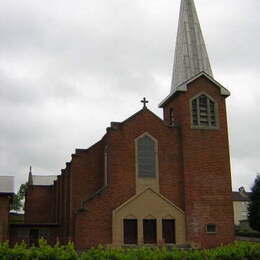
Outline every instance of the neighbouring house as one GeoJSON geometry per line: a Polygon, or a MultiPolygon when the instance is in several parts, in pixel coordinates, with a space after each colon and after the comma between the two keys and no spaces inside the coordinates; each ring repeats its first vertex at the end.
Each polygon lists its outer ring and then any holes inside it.
{"type": "Polygon", "coordinates": [[[0,176],[0,243],[9,240],[9,213],[14,193],[14,177],[12,176],[0,176]]]}
{"type": "Polygon", "coordinates": [[[232,192],[233,199],[234,217],[234,221],[235,225],[239,226],[241,223],[242,220],[243,222],[248,220],[248,207],[250,200],[250,192],[246,192],[245,188],[244,187],[240,187],[238,192],[232,192]]]}
{"type": "Polygon", "coordinates": [[[133,115],[121,122],[112,122],[102,139],[87,149],[76,149],[59,176],[36,176],[30,170],[25,205],[25,223],[11,226],[11,240],[17,242],[27,238],[27,243],[34,244],[43,235],[51,244],[57,240],[64,244],[71,240],[75,243],[76,248],[80,250],[103,244],[115,247],[164,244],[171,245],[180,245],[188,243],[195,248],[209,248],[231,243],[234,239],[234,221],[231,182],[230,162],[226,110],[226,98],[230,95],[229,91],[214,79],[193,0],[181,0],[181,3],[171,90],[169,95],[158,106],[163,109],[163,120],[147,108],[147,101],[144,97],[142,108],[133,115]]]}

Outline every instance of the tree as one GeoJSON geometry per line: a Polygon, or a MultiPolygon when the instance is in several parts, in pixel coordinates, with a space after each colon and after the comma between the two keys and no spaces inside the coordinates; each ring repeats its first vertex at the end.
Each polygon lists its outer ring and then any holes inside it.
{"type": "Polygon", "coordinates": [[[12,202],[11,208],[12,210],[19,211],[23,209],[23,203],[28,184],[27,183],[25,184],[21,184],[21,185],[18,192],[14,195],[13,200],[13,204],[12,202]]]}
{"type": "Polygon", "coordinates": [[[252,188],[251,189],[252,192],[250,196],[251,201],[249,205],[248,212],[249,210],[249,215],[248,215],[250,227],[255,230],[258,231],[260,231],[260,176],[257,176],[255,180],[255,182],[252,188]]]}

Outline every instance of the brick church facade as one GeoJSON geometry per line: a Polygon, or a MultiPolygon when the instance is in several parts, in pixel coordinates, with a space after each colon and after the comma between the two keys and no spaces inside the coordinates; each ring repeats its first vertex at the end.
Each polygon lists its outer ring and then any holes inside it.
{"type": "Polygon", "coordinates": [[[58,239],[63,243],[73,240],[77,249],[84,249],[101,244],[113,246],[155,244],[189,244],[196,248],[209,248],[234,241],[234,230],[229,149],[225,100],[231,94],[213,78],[209,61],[193,0],[182,0],[175,55],[172,88],[170,94],[159,104],[163,111],[163,120],[148,109],[145,101],[142,109],[122,122],[112,122],[102,139],[88,149],[77,149],[59,176],[35,176],[30,171],[25,206],[25,224],[11,227],[11,240],[16,241],[26,236],[30,237],[31,242],[43,235],[52,243],[58,239]]]}

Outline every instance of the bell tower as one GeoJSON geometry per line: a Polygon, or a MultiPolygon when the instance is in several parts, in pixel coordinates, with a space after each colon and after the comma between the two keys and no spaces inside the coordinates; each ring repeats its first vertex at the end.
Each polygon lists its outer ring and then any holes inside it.
{"type": "Polygon", "coordinates": [[[225,100],[231,93],[214,79],[206,47],[193,0],[181,0],[181,3],[177,36],[171,90],[169,95],[158,105],[164,110],[164,120],[170,124],[175,125],[179,131],[182,145],[183,170],[185,193],[186,238],[194,247],[203,248],[208,248],[230,243],[234,240],[234,227],[229,150],[226,110],[225,100]]]}

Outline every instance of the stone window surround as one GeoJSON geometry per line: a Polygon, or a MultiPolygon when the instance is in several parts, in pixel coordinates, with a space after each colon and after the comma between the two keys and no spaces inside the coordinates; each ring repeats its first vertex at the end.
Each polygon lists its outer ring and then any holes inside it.
{"type": "MultiPolygon", "coordinates": [[[[113,237],[112,241],[113,245],[118,246],[124,246],[123,239],[124,235],[123,228],[123,219],[132,219],[130,218],[138,219],[138,245],[142,245],[142,220],[149,217],[156,218],[160,225],[160,219],[175,219],[175,240],[176,244],[182,244],[186,243],[186,231],[185,216],[185,212],[159,193],[155,191],[151,188],[146,188],[146,189],[138,193],[122,204],[117,208],[113,210],[112,225],[113,237]]],[[[160,244],[162,243],[162,229],[157,230],[157,243],[160,244]]]]}
{"type": "Polygon", "coordinates": [[[189,102],[190,108],[190,117],[191,127],[192,129],[209,130],[219,130],[220,126],[219,125],[219,115],[218,104],[210,95],[203,91],[199,93],[191,98],[190,98],[189,102]],[[214,102],[215,118],[216,122],[216,126],[206,126],[194,125],[193,122],[193,117],[192,104],[193,100],[198,98],[202,95],[204,95],[213,102],[214,102]]]}
{"type": "Polygon", "coordinates": [[[139,136],[135,139],[135,164],[136,184],[136,193],[138,193],[140,192],[148,187],[152,188],[154,191],[159,192],[159,168],[158,149],[158,140],[152,136],[152,135],[147,132],[145,132],[139,136]],[[145,136],[149,136],[155,143],[155,177],[139,177],[138,166],[138,140],[145,136]]]}
{"type": "Polygon", "coordinates": [[[158,176],[158,171],[157,167],[158,163],[158,141],[152,136],[147,132],[145,132],[140,136],[135,139],[135,143],[136,157],[136,169],[137,177],[140,178],[151,178],[151,179],[159,177],[158,176]],[[139,140],[143,138],[143,137],[147,136],[154,142],[155,154],[155,176],[149,177],[141,177],[139,176],[138,167],[139,169],[138,165],[139,161],[138,160],[138,144],[139,140]]]}

